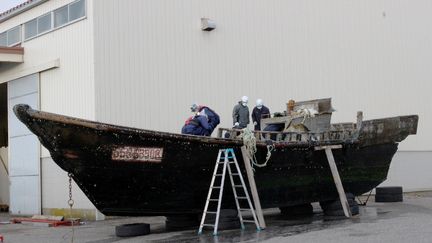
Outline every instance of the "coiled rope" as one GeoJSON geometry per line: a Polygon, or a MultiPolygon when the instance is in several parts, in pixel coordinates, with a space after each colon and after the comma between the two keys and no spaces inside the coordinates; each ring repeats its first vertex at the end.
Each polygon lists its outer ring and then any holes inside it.
{"type": "Polygon", "coordinates": [[[244,128],[242,133],[240,136],[242,139],[247,152],[247,154],[251,161],[252,168],[254,167],[252,166],[261,167],[265,167],[271,156],[271,153],[274,149],[274,145],[267,145],[267,153],[265,162],[261,164],[258,162],[255,155],[257,151],[256,142],[256,138],[252,131],[248,128],[244,128]]]}

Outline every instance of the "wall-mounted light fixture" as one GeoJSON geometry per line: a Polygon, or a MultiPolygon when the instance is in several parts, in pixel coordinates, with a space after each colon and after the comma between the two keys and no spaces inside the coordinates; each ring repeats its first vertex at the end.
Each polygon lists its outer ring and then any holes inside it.
{"type": "Polygon", "coordinates": [[[212,20],[207,18],[201,18],[201,29],[204,31],[211,31],[215,29],[216,28],[216,24],[215,21],[212,20]]]}

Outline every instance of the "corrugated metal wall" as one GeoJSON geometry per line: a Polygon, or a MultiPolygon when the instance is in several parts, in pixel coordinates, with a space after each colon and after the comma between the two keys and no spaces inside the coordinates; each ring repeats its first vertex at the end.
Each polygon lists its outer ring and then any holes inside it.
{"type": "MultiPolygon", "coordinates": [[[[24,58],[24,63],[19,65],[4,65],[0,66],[0,75],[6,77],[12,74],[18,74],[56,60],[60,61],[60,68],[41,73],[41,110],[82,117],[90,119],[94,119],[94,97],[93,42],[92,1],[87,1],[88,8],[88,19],[72,24],[22,43],[25,51],[24,58]]],[[[23,13],[5,22],[0,24],[0,32],[24,23],[74,1],[75,0],[57,0],[55,1],[50,1],[23,13]]]]}
{"type": "MultiPolygon", "coordinates": [[[[72,24],[25,42],[21,45],[25,48],[25,63],[18,65],[0,65],[0,77],[7,77],[37,69],[55,60],[60,60],[60,67],[40,72],[40,106],[41,110],[95,120],[94,107],[94,81],[93,20],[92,1],[87,0],[87,19],[72,24]]],[[[68,190],[67,175],[51,160],[47,150],[41,147],[42,195],[42,208],[68,208],[67,198],[59,195],[66,195],[68,190]]],[[[47,2],[0,24],[0,32],[24,23],[28,21],[74,1],[75,0],[56,0],[47,2]]],[[[74,183],[74,196],[77,203],[74,208],[95,209],[92,204],[74,183]]]]}
{"type": "Polygon", "coordinates": [[[221,1],[197,0],[176,1],[172,0],[146,1],[95,0],[95,46],[96,118],[101,121],[149,129],[178,132],[189,114],[189,106],[194,100],[208,105],[220,113],[223,127],[231,126],[231,109],[242,95],[249,95],[252,109],[255,98],[262,98],[272,111],[282,111],[290,98],[297,100],[326,97],[333,97],[333,104],[337,111],[334,115],[334,121],[354,121],[357,110],[363,110],[366,119],[407,114],[420,114],[419,135],[410,137],[399,146],[403,150],[431,150],[432,123],[432,100],[430,95],[432,71],[430,67],[432,56],[432,20],[430,16],[432,2],[427,0],[405,1],[384,0],[350,1],[341,0],[319,1],[253,0],[221,1]],[[216,21],[217,29],[211,32],[200,31],[200,17],[207,17],[216,21]]]}

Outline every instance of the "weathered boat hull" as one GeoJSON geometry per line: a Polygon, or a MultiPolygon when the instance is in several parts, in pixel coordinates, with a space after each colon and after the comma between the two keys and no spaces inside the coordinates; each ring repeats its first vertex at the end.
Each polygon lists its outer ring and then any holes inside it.
{"type": "MultiPolygon", "coordinates": [[[[25,105],[18,105],[14,109],[18,117],[32,132],[38,136],[42,144],[49,150],[54,161],[64,170],[70,173],[77,184],[100,211],[107,215],[166,215],[202,212],[219,148],[234,148],[241,165],[243,164],[240,151],[243,142],[238,140],[203,137],[157,132],[116,126],[92,122],[33,110],[25,105]]],[[[338,195],[328,166],[324,151],[314,151],[315,143],[277,143],[267,166],[256,169],[255,176],[258,190],[263,208],[288,206],[336,199],[338,195]]],[[[362,194],[374,188],[386,179],[391,160],[397,149],[397,142],[386,141],[376,144],[364,144],[355,140],[339,142],[344,148],[333,151],[345,190],[356,195],[362,194]]],[[[265,144],[258,143],[257,159],[263,161],[267,152],[265,144]]],[[[234,204],[228,192],[223,202],[227,208],[234,204]]]]}

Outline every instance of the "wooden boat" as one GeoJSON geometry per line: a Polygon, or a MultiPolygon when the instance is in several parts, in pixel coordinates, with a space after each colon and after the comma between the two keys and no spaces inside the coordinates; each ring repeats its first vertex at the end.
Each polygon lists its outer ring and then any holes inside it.
{"type": "MultiPolygon", "coordinates": [[[[230,129],[219,129],[219,136],[223,136],[226,131],[231,133],[231,138],[193,136],[131,128],[100,123],[34,110],[23,104],[14,106],[15,114],[39,139],[50,152],[53,160],[64,170],[72,174],[73,179],[96,207],[106,215],[162,215],[193,214],[202,212],[219,149],[234,148],[241,166],[243,164],[240,149],[244,142],[234,137],[237,132],[230,129]]],[[[409,135],[416,133],[418,116],[414,115],[364,121],[359,119],[357,123],[327,124],[328,114],[332,112],[328,99],[305,102],[298,102],[297,108],[311,103],[318,113],[315,118],[303,116],[303,126],[310,119],[319,119],[310,123],[313,130],[300,131],[260,132],[256,137],[263,137],[257,141],[257,160],[264,161],[267,151],[268,139],[274,136],[272,155],[266,167],[255,169],[255,179],[263,208],[285,207],[320,201],[335,200],[338,196],[326,158],[324,151],[315,151],[316,146],[335,144],[342,144],[342,149],[333,151],[345,191],[358,195],[368,192],[386,179],[390,163],[399,143],[409,135]]],[[[284,123],[294,124],[299,117],[298,111],[297,116],[287,115],[262,120],[264,126],[273,123],[284,123]]],[[[234,201],[228,196],[224,198],[224,207],[231,207],[234,201]]],[[[291,107],[287,111],[292,112],[296,110],[291,107]]]]}

